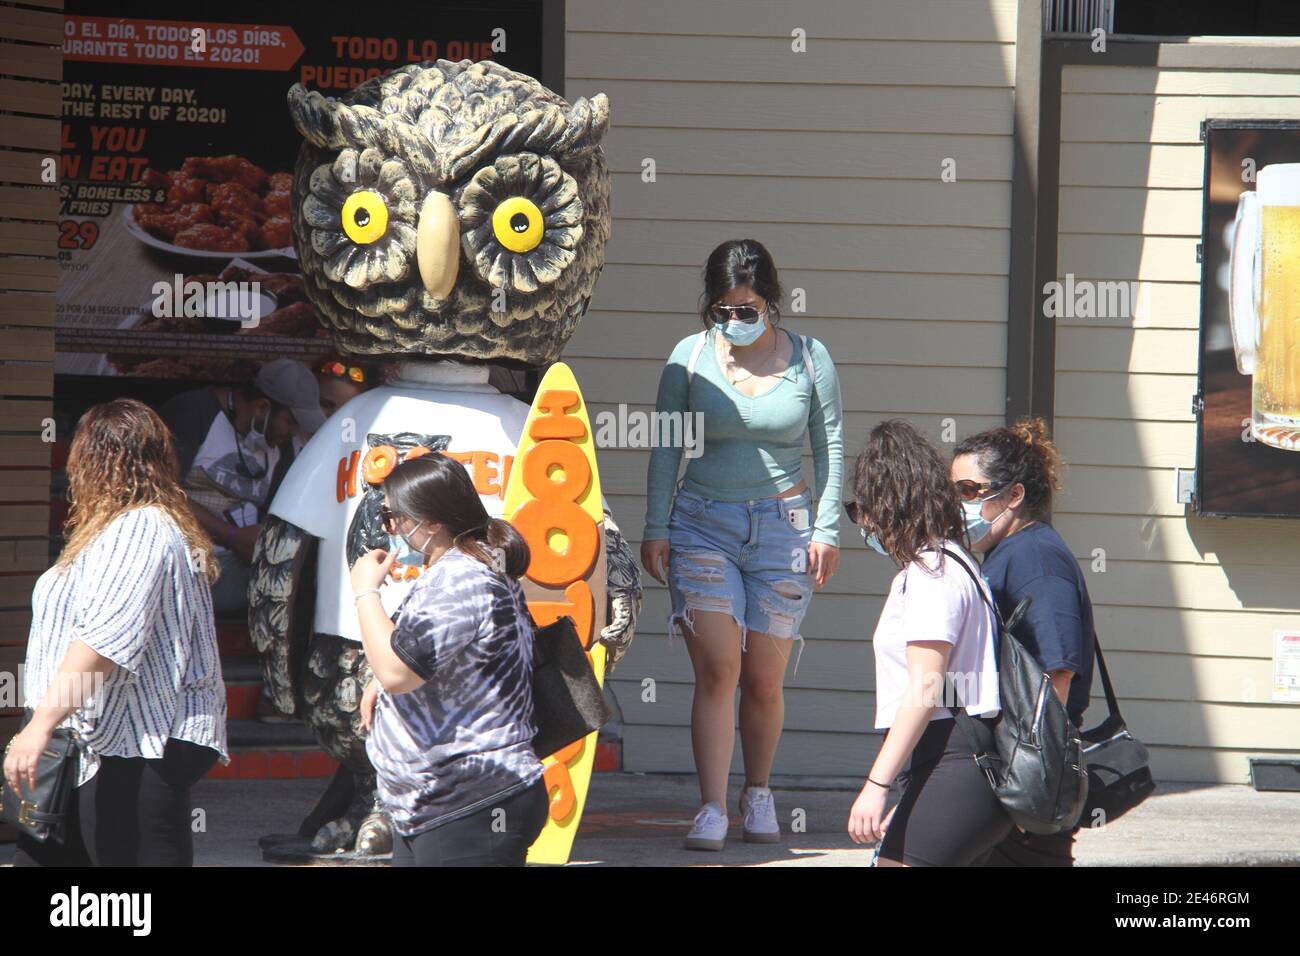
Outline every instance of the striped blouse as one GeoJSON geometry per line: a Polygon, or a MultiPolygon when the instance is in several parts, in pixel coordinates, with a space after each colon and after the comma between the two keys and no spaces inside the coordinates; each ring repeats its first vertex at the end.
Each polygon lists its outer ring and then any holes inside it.
{"type": "Polygon", "coordinates": [[[24,670],[24,696],[28,708],[41,704],[68,649],[77,638],[118,665],[105,676],[101,687],[87,686],[83,705],[62,724],[78,730],[87,746],[77,785],[85,784],[98,770],[100,756],[161,758],[169,737],[216,749],[227,764],[226,701],[208,581],[192,564],[187,542],[177,524],[159,507],[149,506],[126,511],[113,520],[64,572],[52,567],[38,579],[33,592],[33,617],[24,670]]]}

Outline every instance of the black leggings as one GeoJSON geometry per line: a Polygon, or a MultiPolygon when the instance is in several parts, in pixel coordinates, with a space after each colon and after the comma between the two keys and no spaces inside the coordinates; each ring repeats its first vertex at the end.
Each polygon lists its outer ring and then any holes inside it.
{"type": "Polygon", "coordinates": [[[524,866],[528,849],[540,833],[545,823],[550,801],[544,780],[538,780],[535,784],[478,811],[410,837],[395,834],[391,866],[400,867],[524,866]]]}
{"type": "Polygon", "coordinates": [[[900,802],[881,843],[880,857],[914,866],[971,866],[1007,837],[1014,826],[983,773],[975,764],[971,747],[952,718],[931,721],[913,751],[911,766],[900,802]]]}
{"type": "Polygon", "coordinates": [[[14,859],[14,866],[193,866],[190,789],[214,766],[220,755],[214,749],[170,738],[161,759],[103,756],[96,774],[79,789],[69,814],[65,841],[40,843],[20,833],[14,859]]]}

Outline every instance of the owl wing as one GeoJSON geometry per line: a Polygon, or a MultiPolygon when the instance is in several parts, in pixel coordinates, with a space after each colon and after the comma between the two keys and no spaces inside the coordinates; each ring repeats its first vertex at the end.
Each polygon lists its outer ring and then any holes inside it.
{"type": "Polygon", "coordinates": [[[634,639],[636,618],[640,611],[642,592],[639,567],[630,547],[614,520],[607,503],[603,501],[607,570],[608,625],[601,630],[600,642],[607,647],[606,670],[611,673],[634,639]]]}
{"type": "Polygon", "coordinates": [[[301,677],[313,626],[316,585],[317,540],[301,528],[269,514],[255,544],[249,586],[249,628],[252,641],[259,652],[265,680],[278,710],[287,715],[301,716],[301,677]]]}

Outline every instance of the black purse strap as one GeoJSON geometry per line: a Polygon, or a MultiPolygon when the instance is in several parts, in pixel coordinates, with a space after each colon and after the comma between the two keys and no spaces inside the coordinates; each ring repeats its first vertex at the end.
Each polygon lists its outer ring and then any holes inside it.
{"type": "Polygon", "coordinates": [[[1125,723],[1120,710],[1118,702],[1104,659],[1101,647],[1094,630],[1094,645],[1097,663],[1101,678],[1109,714],[1118,720],[1121,724],[1125,723]]]}

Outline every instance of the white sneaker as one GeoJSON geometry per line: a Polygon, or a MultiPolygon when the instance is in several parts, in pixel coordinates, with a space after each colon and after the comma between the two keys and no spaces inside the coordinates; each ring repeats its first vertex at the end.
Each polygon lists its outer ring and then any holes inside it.
{"type": "Polygon", "coordinates": [[[689,850],[701,850],[718,851],[723,849],[728,829],[728,817],[724,814],[720,805],[713,801],[704,805],[694,818],[692,829],[685,840],[684,847],[689,850]]]}
{"type": "Polygon", "coordinates": [[[743,838],[745,842],[769,844],[780,842],[780,829],[777,819],[772,791],[766,787],[747,787],[741,792],[740,805],[743,822],[743,838]]]}

